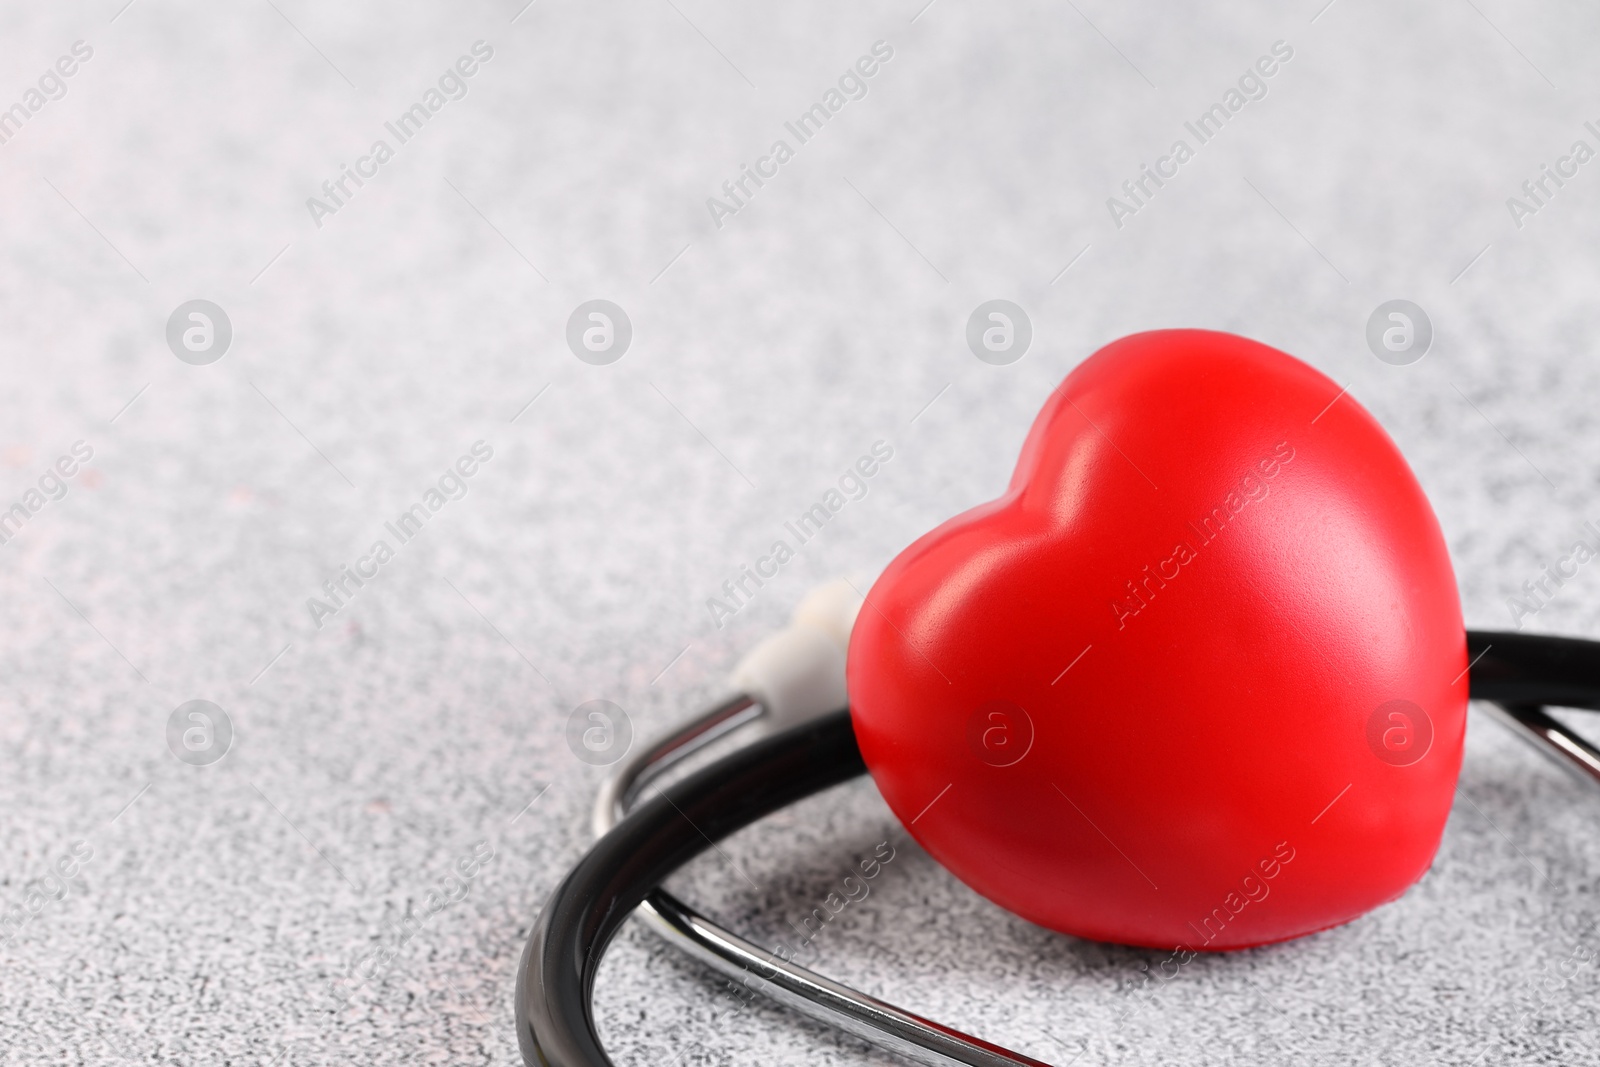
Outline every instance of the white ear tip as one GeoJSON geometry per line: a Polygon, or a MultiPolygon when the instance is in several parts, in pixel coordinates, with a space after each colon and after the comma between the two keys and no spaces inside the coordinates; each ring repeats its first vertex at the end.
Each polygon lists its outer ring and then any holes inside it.
{"type": "Polygon", "coordinates": [[[733,688],[757,699],[766,710],[761,720],[765,731],[779,729],[846,706],[845,664],[850,632],[863,600],[849,580],[839,579],[812,589],[797,606],[789,626],[758,643],[736,666],[729,680],[733,688]]]}
{"type": "Polygon", "coordinates": [[[848,579],[840,578],[815,587],[804,596],[791,617],[794,624],[814,627],[828,635],[842,651],[848,647],[850,632],[863,603],[862,596],[848,579]]]}
{"type": "Polygon", "coordinates": [[[846,706],[845,654],[828,635],[811,626],[792,626],[768,637],[752,649],[739,663],[730,677],[732,688],[749,694],[761,703],[765,711],[761,721],[768,731],[786,727],[846,706]]]}

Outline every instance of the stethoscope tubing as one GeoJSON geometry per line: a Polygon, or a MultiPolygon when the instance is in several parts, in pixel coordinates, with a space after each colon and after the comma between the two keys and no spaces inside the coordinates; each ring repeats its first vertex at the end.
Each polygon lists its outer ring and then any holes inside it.
{"type": "Polygon", "coordinates": [[[590,1005],[593,981],[606,945],[639,903],[675,870],[716,841],[800,799],[866,772],[846,711],[839,711],[741,748],[647,797],[586,853],[553,892],[532,930],[519,972],[516,1002],[518,1036],[526,1063],[545,1067],[598,1067],[611,1064],[595,1032],[590,1005]]]}
{"type": "MultiPolygon", "coordinates": [[[[915,1015],[789,963],[718,925],[658,887],[674,870],[720,839],[797,800],[865,772],[846,709],[742,747],[669,785],[629,810],[634,797],[673,763],[760,714],[754,701],[742,695],[723,702],[670,736],[630,758],[602,789],[594,814],[600,839],[557,887],[536,923],[519,968],[516,1008],[519,1041],[526,1064],[556,1067],[600,1067],[611,1064],[595,1032],[591,1006],[593,982],[606,946],[630,913],[693,957],[788,1006],[922,1064],[1043,1067],[1039,1062],[915,1015]]],[[[1468,631],[1470,697],[1494,704],[1501,718],[1546,754],[1593,784],[1600,785],[1600,753],[1544,711],[1545,705],[1600,710],[1600,643],[1580,639],[1468,631]]]]}

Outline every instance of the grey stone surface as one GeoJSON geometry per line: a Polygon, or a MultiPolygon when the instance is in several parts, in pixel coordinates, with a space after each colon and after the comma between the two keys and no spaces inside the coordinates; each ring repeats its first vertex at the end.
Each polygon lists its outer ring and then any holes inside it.
{"type": "MultiPolygon", "coordinates": [[[[1469,624],[1508,626],[1505,599],[1572,540],[1596,506],[1599,163],[1586,163],[1531,216],[1515,220],[1505,201],[1588,132],[1600,79],[1589,59],[1600,17],[1578,6],[1238,4],[1202,12],[1153,3],[711,5],[700,0],[570,3],[184,5],[103,0],[0,8],[0,106],[11,106],[80,39],[94,52],[0,149],[0,505],[14,504],[79,440],[94,454],[0,553],[0,911],[28,907],[31,885],[58,889],[0,949],[0,1062],[24,1064],[517,1063],[510,1003],[516,960],[539,904],[586,843],[587,806],[603,771],[573,757],[565,720],[583,700],[615,700],[649,737],[717,692],[720,677],[814,582],[841,572],[868,578],[925,528],[1001,491],[1028,423],[1056,380],[1102,343],[1136,330],[1185,324],[1241,332],[1299,355],[1343,383],[1395,436],[1435,503],[1456,562],[1469,624]],[[896,449],[869,492],[720,630],[703,603],[879,438],[896,449]],[[1294,57],[1120,229],[1105,204],[1280,39],[1294,57]],[[706,205],[880,39],[894,58],[719,229],[706,205]],[[1425,359],[1391,367],[1367,350],[1366,319],[1387,299],[1415,300],[1435,327],[1425,359]],[[999,367],[975,359],[964,334],[972,309],[995,298],[1026,308],[1034,333],[1024,359],[999,367]],[[567,348],[568,316],[594,298],[625,308],[634,336],[620,361],[589,366],[567,348]],[[225,308],[234,334],[223,359],[190,366],[167,347],[167,317],[196,298],[225,308]],[[216,702],[233,728],[226,757],[191,767],[168,750],[168,716],[195,698],[216,702]],[[494,53],[406,144],[385,129],[481,39],[494,53]],[[481,439],[494,453],[407,544],[385,531],[481,439]],[[383,537],[395,555],[319,628],[305,602],[383,537]],[[305,204],[382,137],[394,155],[325,218],[305,204]]],[[[1599,967],[1551,980],[1577,946],[1595,947],[1596,802],[1474,712],[1460,794],[1435,869],[1403,899],[1345,927],[1287,945],[1197,961],[1142,1008],[1138,985],[1159,954],[1077,942],[1030,927],[971,894],[908,842],[865,780],[760,823],[679,878],[707,910],[770,938],[825,893],[842,865],[887,837],[902,843],[876,889],[818,941],[818,966],[900,1003],[1057,1063],[1593,1063],[1599,967]]],[[[735,1013],[706,974],[630,930],[605,961],[596,1010],[619,1063],[859,1064],[888,1058],[757,1003],[735,1013]]],[[[1596,573],[1585,571],[1529,627],[1600,633],[1596,573]]]]}

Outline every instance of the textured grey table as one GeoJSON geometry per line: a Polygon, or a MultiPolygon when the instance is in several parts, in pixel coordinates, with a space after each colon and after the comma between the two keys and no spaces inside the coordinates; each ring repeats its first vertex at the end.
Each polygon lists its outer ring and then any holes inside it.
{"type": "MultiPolygon", "coordinates": [[[[920,531],[1000,491],[1027,425],[1053,383],[1101,343],[1139,329],[1188,324],[1246,333],[1312,361],[1376,414],[1411,459],[1446,528],[1470,625],[1509,626],[1506,600],[1600,515],[1597,501],[1600,163],[1559,163],[1597,114],[1596,13],[1574,5],[1258,3],[1200,14],[1162,4],[882,5],[472,3],[456,11],[274,0],[222,6],[102,0],[0,11],[0,107],[17,103],[0,160],[0,506],[40,504],[0,556],[0,1059],[15,1064],[514,1064],[513,973],[532,916],[586,841],[586,810],[603,770],[576,760],[564,737],[570,709],[600,697],[624,706],[638,735],[656,733],[718,691],[720,676],[820,578],[874,573],[920,531]],[[704,604],[880,438],[895,458],[779,576],[719,629],[704,604]],[[1108,204],[1280,40],[1294,53],[1120,228],[1108,204]],[[1003,368],[978,362],[962,339],[968,314],[991,297],[1020,303],[1035,329],[1026,357],[1003,368]],[[1422,362],[1390,367],[1366,350],[1368,314],[1396,296],[1424,306],[1436,333],[1422,362]],[[594,297],[625,308],[634,336],[619,362],[589,366],[567,349],[568,315],[594,297]],[[220,361],[190,366],[168,349],[167,317],[192,298],[219,304],[234,333],[220,361]],[[168,751],[168,717],[195,698],[221,707],[234,735],[221,761],[191,767],[168,751]],[[880,40],[894,53],[804,144],[785,130],[880,40]],[[404,545],[386,530],[480,440],[493,454],[404,545]],[[316,622],[306,604],[347,565],[377,572],[316,622]],[[1506,205],[1547,164],[1578,171],[1527,214],[1506,205]],[[731,213],[706,206],[749,164],[773,174],[731,213]],[[446,83],[432,112],[425,92],[480,40],[493,55],[446,83]],[[59,482],[45,472],[79,440],[94,454],[59,482]],[[387,128],[421,101],[428,120],[402,140],[387,128]],[[793,158],[759,162],[785,137],[793,158]]],[[[1059,1063],[1570,1063],[1600,1060],[1593,1009],[1600,967],[1566,962],[1596,945],[1597,802],[1474,711],[1460,795],[1433,871],[1398,904],[1296,944],[1200,960],[1146,1002],[1139,988],[1157,954],[1078,942],[1033,928],[977,898],[903,840],[872,894],[817,939],[817,965],[890,999],[1059,1063]]],[[[887,1058],[758,1003],[738,1011],[705,974],[630,930],[607,957],[596,1010],[619,1063],[861,1063],[887,1058]]],[[[684,894],[768,939],[828,892],[843,865],[899,829],[864,779],[758,825],[679,877],[684,894]]],[[[1600,634],[1598,569],[1587,568],[1528,627],[1600,634]]]]}

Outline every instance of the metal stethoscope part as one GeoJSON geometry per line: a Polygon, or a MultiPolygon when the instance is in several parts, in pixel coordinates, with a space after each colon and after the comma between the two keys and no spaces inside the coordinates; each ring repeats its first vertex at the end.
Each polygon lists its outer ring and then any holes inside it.
{"type": "Polygon", "coordinates": [[[1600,788],[1600,750],[1572,732],[1539,705],[1503,704],[1490,702],[1482,705],[1501,723],[1564,771],[1596,788],[1600,788]]]}

